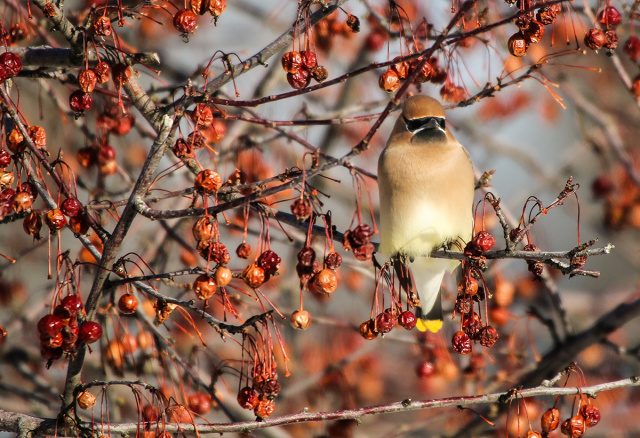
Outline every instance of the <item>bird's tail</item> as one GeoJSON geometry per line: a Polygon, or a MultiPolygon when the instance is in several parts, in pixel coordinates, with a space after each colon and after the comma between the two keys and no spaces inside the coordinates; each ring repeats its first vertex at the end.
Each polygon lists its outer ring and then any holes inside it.
{"type": "MultiPolygon", "coordinates": [[[[411,293],[417,293],[421,306],[416,313],[418,320],[416,326],[420,331],[426,331],[437,332],[443,327],[443,314],[441,300],[441,287],[444,275],[448,271],[453,271],[459,262],[445,259],[429,258],[421,258],[413,264],[410,272],[406,271],[406,265],[404,265],[404,281],[403,275],[399,274],[401,286],[411,293]]],[[[398,272],[398,265],[395,270],[398,272]]]]}

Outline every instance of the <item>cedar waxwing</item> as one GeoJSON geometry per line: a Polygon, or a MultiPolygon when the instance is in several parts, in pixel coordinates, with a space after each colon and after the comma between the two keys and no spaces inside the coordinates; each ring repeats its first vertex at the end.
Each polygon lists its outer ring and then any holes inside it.
{"type": "Polygon", "coordinates": [[[388,257],[404,256],[412,261],[417,257],[423,257],[412,269],[421,307],[417,313],[419,330],[436,332],[443,326],[443,317],[440,288],[445,272],[452,272],[458,265],[459,261],[428,257],[432,251],[447,243],[462,240],[463,245],[471,239],[473,230],[474,171],[468,153],[454,137],[446,126],[444,109],[439,102],[429,96],[414,96],[407,99],[378,162],[378,179],[380,202],[380,252],[388,257]]]}

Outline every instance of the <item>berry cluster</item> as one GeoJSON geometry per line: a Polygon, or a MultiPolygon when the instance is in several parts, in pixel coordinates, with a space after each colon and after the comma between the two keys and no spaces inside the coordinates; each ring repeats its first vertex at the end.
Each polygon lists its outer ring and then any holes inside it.
{"type": "Polygon", "coordinates": [[[243,409],[252,410],[258,418],[266,418],[272,415],[275,410],[275,399],[281,390],[281,386],[278,380],[278,373],[275,367],[270,368],[258,362],[253,369],[251,377],[252,385],[248,385],[243,387],[238,391],[237,402],[243,409]]]}
{"type": "Polygon", "coordinates": [[[102,335],[102,328],[100,324],[94,321],[86,321],[78,325],[78,318],[83,310],[83,304],[80,298],[76,295],[68,295],[55,307],[53,313],[45,315],[39,320],[37,325],[40,342],[41,356],[51,362],[62,357],[64,353],[72,354],[77,347],[77,341],[80,340],[88,344],[94,343],[100,339],[102,335]]]}
{"type": "Polygon", "coordinates": [[[379,335],[383,335],[391,331],[396,325],[396,324],[408,330],[412,330],[416,325],[417,319],[414,313],[409,310],[403,310],[397,306],[392,307],[394,308],[387,309],[376,316],[376,317],[362,323],[359,328],[360,335],[367,340],[375,339],[379,335]]]}
{"type": "Polygon", "coordinates": [[[592,28],[586,31],[584,39],[584,43],[592,50],[597,50],[604,47],[612,51],[618,47],[619,39],[615,29],[622,22],[622,16],[618,10],[613,6],[607,5],[598,13],[598,22],[600,26],[592,28]]]}
{"type": "Polygon", "coordinates": [[[324,67],[317,64],[317,54],[311,50],[306,50],[299,52],[293,50],[284,54],[281,60],[282,67],[287,73],[287,81],[294,89],[302,89],[309,85],[312,78],[321,84],[328,76],[328,70],[324,67]]]}
{"type": "Polygon", "coordinates": [[[20,72],[22,68],[22,60],[19,55],[15,54],[11,52],[5,52],[0,55],[0,84],[10,78],[17,76],[20,72]]]}

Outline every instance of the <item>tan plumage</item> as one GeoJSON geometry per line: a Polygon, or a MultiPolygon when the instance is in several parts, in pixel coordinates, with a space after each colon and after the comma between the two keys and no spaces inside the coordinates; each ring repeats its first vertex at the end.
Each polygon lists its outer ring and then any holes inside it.
{"type": "Polygon", "coordinates": [[[419,315],[418,329],[436,331],[442,327],[442,310],[440,300],[440,290],[442,279],[446,271],[451,271],[457,267],[458,261],[430,258],[429,254],[444,243],[459,240],[466,242],[471,238],[473,222],[474,173],[468,153],[445,126],[445,112],[439,102],[427,96],[414,96],[407,99],[386,146],[378,161],[378,179],[380,199],[380,252],[389,257],[400,254],[412,259],[422,257],[420,264],[414,265],[412,269],[422,309],[419,315]]]}

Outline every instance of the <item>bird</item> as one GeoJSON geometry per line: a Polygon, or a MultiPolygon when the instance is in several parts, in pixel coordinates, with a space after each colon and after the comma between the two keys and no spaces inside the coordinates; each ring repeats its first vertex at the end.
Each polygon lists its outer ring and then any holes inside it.
{"type": "Polygon", "coordinates": [[[408,293],[410,287],[415,287],[421,305],[416,313],[417,319],[416,327],[421,331],[439,332],[443,325],[443,314],[441,300],[441,284],[446,271],[453,272],[460,263],[456,260],[429,257],[433,250],[460,240],[463,245],[471,239],[473,230],[474,170],[468,151],[455,139],[447,126],[444,108],[436,99],[423,95],[415,95],[406,99],[386,145],[378,159],[378,179],[380,206],[380,220],[379,229],[380,239],[379,252],[396,262],[396,271],[402,278],[399,261],[408,259],[413,262],[418,258],[410,273],[399,280],[408,293]]]}

